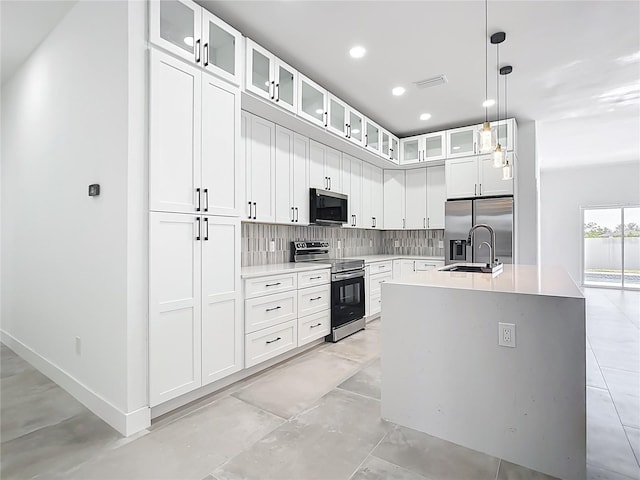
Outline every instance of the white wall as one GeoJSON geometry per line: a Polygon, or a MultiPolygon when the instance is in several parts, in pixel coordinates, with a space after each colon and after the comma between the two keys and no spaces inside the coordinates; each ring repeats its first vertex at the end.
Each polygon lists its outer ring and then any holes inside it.
{"type": "Polygon", "coordinates": [[[128,429],[116,419],[146,406],[146,220],[144,87],[145,77],[144,48],[145,2],[82,1],[77,3],[2,89],[2,338],[19,348],[51,376],[119,430],[128,429]],[[88,198],[87,188],[92,182],[101,184],[101,196],[88,198]],[[77,353],[75,338],[81,338],[81,353],[77,353]],[[130,74],[130,63],[141,62],[130,74]]]}
{"type": "Polygon", "coordinates": [[[614,163],[595,166],[586,166],[575,168],[542,170],[540,178],[540,193],[541,263],[545,265],[558,265],[564,267],[575,281],[580,283],[582,228],[581,207],[630,204],[640,204],[640,161],[631,163],[614,163]]]}
{"type": "Polygon", "coordinates": [[[518,154],[515,179],[516,199],[515,207],[516,213],[516,241],[515,250],[517,257],[517,263],[534,265],[538,263],[538,212],[539,190],[539,174],[537,156],[536,121],[518,123],[518,154]]]}

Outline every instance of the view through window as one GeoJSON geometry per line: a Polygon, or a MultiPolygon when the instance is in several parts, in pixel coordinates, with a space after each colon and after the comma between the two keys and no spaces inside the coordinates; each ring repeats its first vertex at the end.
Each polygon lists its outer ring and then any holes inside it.
{"type": "Polygon", "coordinates": [[[636,289],[640,289],[640,206],[626,207],[583,208],[583,285],[588,286],[594,286],[636,289]]]}

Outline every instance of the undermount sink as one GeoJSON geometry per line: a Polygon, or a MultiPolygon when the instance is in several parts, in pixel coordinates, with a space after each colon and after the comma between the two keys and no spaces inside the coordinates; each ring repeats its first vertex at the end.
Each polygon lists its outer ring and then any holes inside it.
{"type": "Polygon", "coordinates": [[[443,267],[438,270],[443,271],[453,272],[476,273],[491,273],[489,274],[499,273],[503,268],[503,264],[499,263],[492,267],[487,264],[481,263],[460,263],[456,264],[453,264],[443,267]]]}

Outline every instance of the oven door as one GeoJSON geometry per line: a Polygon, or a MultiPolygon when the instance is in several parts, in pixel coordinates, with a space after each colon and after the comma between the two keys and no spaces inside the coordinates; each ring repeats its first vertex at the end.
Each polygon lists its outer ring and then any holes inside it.
{"type": "Polygon", "coordinates": [[[332,283],[332,295],[331,322],[332,328],[340,327],[353,321],[364,317],[365,313],[365,290],[364,273],[355,273],[335,274],[332,283]]]}

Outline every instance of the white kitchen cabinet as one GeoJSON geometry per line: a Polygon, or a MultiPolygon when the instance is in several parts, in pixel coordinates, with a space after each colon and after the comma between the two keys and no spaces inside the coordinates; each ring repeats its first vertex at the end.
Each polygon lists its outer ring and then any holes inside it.
{"type": "Polygon", "coordinates": [[[391,135],[390,139],[391,143],[390,148],[390,160],[397,165],[399,164],[399,139],[393,135],[391,135]]]}
{"type": "Polygon", "coordinates": [[[236,85],[240,85],[242,74],[240,61],[242,38],[241,34],[235,29],[190,0],[167,0],[157,1],[149,2],[150,21],[149,26],[150,41],[156,45],[236,85]]]}
{"type": "Polygon", "coordinates": [[[331,333],[331,319],[330,310],[327,310],[301,318],[298,321],[298,345],[299,347],[318,339],[322,338],[331,333]]]}
{"type": "Polygon", "coordinates": [[[189,215],[154,212],[150,213],[149,353],[149,379],[150,405],[154,406],[242,369],[242,338],[238,338],[241,332],[239,277],[240,273],[240,222],[238,218],[189,215]]]}
{"type": "MultiPolygon", "coordinates": [[[[498,195],[509,195],[513,193],[513,180],[502,180],[502,169],[494,168],[491,154],[460,159],[446,160],[445,165],[446,192],[447,198],[467,198],[498,195]]],[[[512,162],[514,157],[512,152],[508,152],[507,156],[512,162]]]]}
{"type": "Polygon", "coordinates": [[[454,129],[446,131],[447,158],[455,158],[464,157],[477,154],[477,137],[479,129],[478,125],[471,126],[454,129]]]}
{"type": "Polygon", "coordinates": [[[373,166],[371,169],[371,197],[373,228],[383,228],[384,222],[384,182],[383,171],[381,168],[373,166]]]}
{"type": "Polygon", "coordinates": [[[275,185],[275,124],[256,116],[247,113],[242,111],[245,164],[246,195],[245,197],[247,213],[246,219],[261,222],[275,222],[276,217],[273,196],[275,185]]]}
{"type": "Polygon", "coordinates": [[[297,112],[299,116],[319,126],[324,127],[328,126],[327,104],[328,92],[318,84],[301,74],[298,74],[298,105],[297,112]]]}
{"type": "Polygon", "coordinates": [[[275,169],[274,180],[275,178],[275,186],[273,191],[275,198],[275,221],[278,223],[294,223],[296,218],[291,185],[292,181],[294,156],[294,132],[276,124],[276,133],[275,144],[276,148],[274,165],[275,169]]]}
{"type": "Polygon", "coordinates": [[[444,262],[436,260],[414,260],[414,268],[416,272],[423,271],[428,271],[435,270],[439,268],[444,266],[444,262]]]}
{"type": "Polygon", "coordinates": [[[150,72],[150,162],[149,168],[150,210],[183,213],[204,213],[224,215],[240,215],[241,166],[238,152],[240,145],[240,93],[238,89],[179,60],[153,49],[151,53],[150,72]]]}
{"type": "Polygon", "coordinates": [[[400,139],[401,149],[400,163],[405,165],[426,162],[443,160],[447,157],[446,144],[446,131],[442,131],[428,134],[400,139]]]}
{"type": "Polygon", "coordinates": [[[380,139],[381,137],[380,151],[379,153],[386,159],[391,159],[391,134],[387,131],[383,129],[380,129],[380,139]]]}
{"type": "Polygon", "coordinates": [[[422,161],[422,153],[424,150],[424,142],[425,136],[421,135],[419,136],[409,137],[401,139],[400,142],[401,153],[400,160],[401,164],[405,165],[417,163],[422,161]]]}
{"type": "Polygon", "coordinates": [[[254,366],[271,358],[273,358],[297,347],[297,320],[291,320],[291,321],[280,324],[248,334],[245,338],[245,364],[247,368],[254,366]]]}
{"type": "Polygon", "coordinates": [[[311,140],[309,150],[310,154],[309,171],[309,184],[311,188],[317,188],[334,191],[342,194],[342,153],[339,151],[315,141],[311,140]]]}
{"type": "Polygon", "coordinates": [[[381,127],[369,119],[365,117],[365,141],[364,146],[369,150],[379,155],[382,155],[381,151],[381,127]]]}
{"type": "Polygon", "coordinates": [[[393,279],[399,279],[406,275],[415,272],[414,264],[414,260],[401,259],[393,260],[393,279]]]}
{"type": "Polygon", "coordinates": [[[495,136],[500,144],[503,151],[508,151],[517,152],[517,124],[514,118],[491,122],[490,124],[495,136]]]}
{"type": "Polygon", "coordinates": [[[429,162],[432,161],[444,160],[447,155],[447,139],[446,130],[425,135],[423,157],[423,161],[429,162]]]}
{"type": "Polygon", "coordinates": [[[310,143],[309,138],[294,132],[294,140],[293,171],[291,188],[293,203],[295,210],[295,224],[309,225],[309,171],[310,143]]]}
{"type": "Polygon", "coordinates": [[[427,229],[427,169],[423,168],[416,168],[405,171],[405,213],[405,227],[408,229],[427,229]]]}
{"type": "Polygon", "coordinates": [[[427,229],[444,229],[446,195],[445,174],[445,167],[443,166],[431,166],[426,169],[427,183],[427,229]]]}
{"type": "Polygon", "coordinates": [[[365,136],[364,119],[365,117],[357,111],[349,107],[348,110],[349,115],[348,120],[348,134],[347,138],[352,142],[359,146],[364,145],[364,134],[365,136]]]}
{"type": "MultiPolygon", "coordinates": [[[[349,204],[350,214],[353,219],[352,227],[363,228],[366,224],[366,220],[362,212],[362,207],[364,202],[363,193],[363,163],[361,160],[351,157],[350,162],[351,167],[349,179],[350,185],[349,204]]],[[[346,153],[343,157],[343,161],[347,157],[346,153]]]]}
{"type": "Polygon", "coordinates": [[[348,129],[349,123],[348,119],[349,111],[348,113],[349,108],[347,104],[343,102],[329,92],[328,97],[328,120],[327,129],[331,132],[341,137],[348,138],[348,129]]]}
{"type": "Polygon", "coordinates": [[[384,229],[404,229],[406,224],[405,213],[405,170],[384,170],[384,229]]]}
{"type": "Polygon", "coordinates": [[[250,39],[246,39],[246,77],[245,89],[292,112],[297,114],[298,88],[298,72],[290,66],[250,39]]]}

